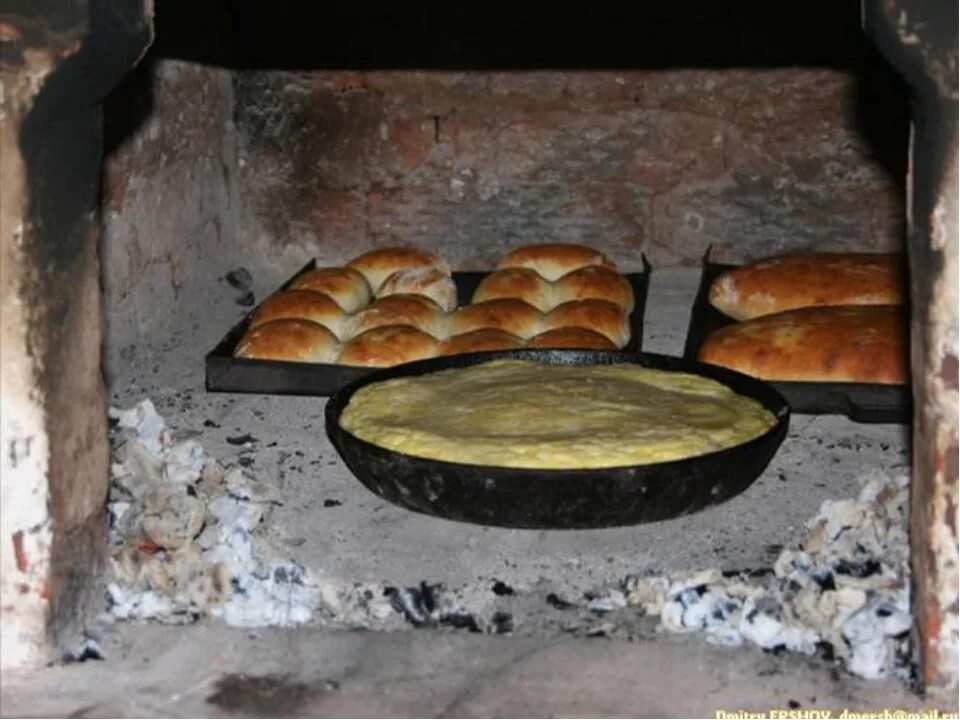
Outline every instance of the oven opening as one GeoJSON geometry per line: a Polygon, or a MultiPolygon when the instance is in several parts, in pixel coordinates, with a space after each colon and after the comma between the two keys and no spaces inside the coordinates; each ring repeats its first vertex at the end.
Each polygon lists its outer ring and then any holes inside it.
{"type": "MultiPolygon", "coordinates": [[[[957,708],[957,7],[921,0],[781,6],[607,2],[542,9],[502,3],[428,4],[413,9],[234,2],[50,2],[0,8],[2,238],[2,639],[5,706],[49,714],[99,707],[104,713],[342,714],[698,714],[774,708],[957,708]],[[535,475],[474,470],[466,480],[421,463],[391,464],[330,430],[332,393],[363,375],[343,359],[363,313],[339,307],[322,366],[237,359],[263,302],[313,268],[342,268],[369,252],[402,246],[433,255],[454,272],[441,332],[418,326],[434,357],[451,341],[448,317],[511,252],[544,242],[584,246],[625,278],[620,335],[596,337],[618,352],[655,354],[669,368],[697,360],[702,341],[719,327],[708,293],[719,274],[774,256],[861,252],[893,260],[905,278],[898,304],[906,371],[894,384],[777,380],[756,391],[783,430],[763,457],[748,454],[671,477],[608,473],[581,489],[518,490],[535,475]]],[[[542,286],[551,299],[510,346],[525,354],[555,323],[560,272],[542,286]]]]}

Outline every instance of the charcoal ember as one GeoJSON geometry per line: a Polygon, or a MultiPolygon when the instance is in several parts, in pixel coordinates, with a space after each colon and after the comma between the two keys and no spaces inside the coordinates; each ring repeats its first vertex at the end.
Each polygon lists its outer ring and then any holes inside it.
{"type": "Polygon", "coordinates": [[[188,493],[185,487],[177,485],[156,487],[147,493],[143,500],[141,525],[144,533],[157,546],[167,549],[176,549],[185,545],[198,535],[203,527],[206,509],[202,500],[188,493]]]}
{"type": "Polygon", "coordinates": [[[225,273],[224,278],[231,287],[246,292],[252,288],[253,280],[252,275],[248,269],[244,267],[240,267],[225,273]]]}

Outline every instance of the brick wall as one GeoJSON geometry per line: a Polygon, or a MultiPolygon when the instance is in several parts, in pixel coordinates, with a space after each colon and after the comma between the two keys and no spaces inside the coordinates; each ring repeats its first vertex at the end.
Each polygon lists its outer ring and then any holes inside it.
{"type": "Polygon", "coordinates": [[[366,246],[405,242],[436,248],[459,267],[487,267],[508,247],[538,241],[583,241],[604,249],[625,266],[637,265],[642,251],[656,264],[694,264],[711,244],[721,257],[741,259],[794,249],[882,249],[898,247],[902,239],[906,109],[900,88],[861,74],[824,69],[730,70],[614,72],[237,72],[234,78],[244,194],[253,215],[249,227],[272,254],[297,249],[331,263],[342,260],[366,246]]]}

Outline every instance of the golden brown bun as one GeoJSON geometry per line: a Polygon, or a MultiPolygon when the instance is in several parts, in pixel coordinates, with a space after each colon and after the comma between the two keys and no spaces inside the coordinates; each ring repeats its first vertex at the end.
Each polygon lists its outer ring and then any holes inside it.
{"type": "Polygon", "coordinates": [[[449,275],[435,268],[421,267],[396,271],[387,277],[377,293],[380,298],[400,294],[408,294],[421,295],[429,298],[438,304],[444,311],[449,312],[455,309],[457,305],[457,289],[455,283],[449,275]]]}
{"type": "Polygon", "coordinates": [[[765,380],[798,381],[857,382],[896,384],[908,382],[906,326],[897,306],[844,306],[805,308],[778,313],[723,327],[710,335],[701,346],[698,355],[700,361],[726,367],[765,380]]]}
{"type": "Polygon", "coordinates": [[[394,325],[407,325],[437,337],[445,337],[447,316],[440,307],[430,298],[419,295],[391,295],[378,299],[355,316],[352,330],[355,335],[375,328],[394,325]]]}
{"type": "Polygon", "coordinates": [[[895,254],[837,253],[804,253],[773,257],[723,273],[714,280],[709,295],[710,304],[733,319],[744,320],[802,307],[845,305],[895,305],[903,302],[903,276],[902,257],[895,254]]]}
{"type": "Polygon", "coordinates": [[[553,300],[558,304],[572,300],[591,299],[599,299],[613,302],[621,307],[629,314],[634,308],[634,296],[632,288],[628,281],[616,271],[604,266],[595,265],[585,267],[566,274],[554,283],[553,300]]]}
{"type": "Polygon", "coordinates": [[[441,343],[438,355],[451,355],[521,348],[525,345],[523,339],[506,331],[488,328],[465,333],[454,336],[441,343]]]}
{"type": "Polygon", "coordinates": [[[554,329],[566,327],[579,327],[595,331],[606,337],[619,348],[625,347],[630,338],[629,318],[623,308],[609,301],[589,299],[566,302],[559,305],[546,315],[545,329],[554,329]]]}
{"type": "Polygon", "coordinates": [[[368,304],[372,296],[371,288],[362,274],[355,270],[348,268],[317,268],[305,272],[294,279],[289,288],[294,289],[309,290],[327,295],[335,300],[340,307],[347,313],[353,313],[368,304]]]}
{"type": "Polygon", "coordinates": [[[396,325],[375,328],[362,333],[343,345],[339,358],[339,363],[344,365],[374,367],[387,367],[416,360],[424,359],[436,356],[439,343],[434,337],[413,327],[396,325]]]}
{"type": "Polygon", "coordinates": [[[533,336],[527,343],[527,348],[549,348],[582,349],[616,350],[617,346],[609,339],[600,333],[582,327],[562,327],[533,336]]]}
{"type": "Polygon", "coordinates": [[[248,330],[235,349],[234,355],[239,358],[326,363],[334,362],[339,344],[335,335],[325,327],[311,321],[294,319],[282,319],[268,322],[248,330]]]}
{"type": "Polygon", "coordinates": [[[507,298],[513,298],[522,300],[543,311],[549,310],[553,306],[552,295],[552,285],[535,271],[524,268],[515,268],[493,272],[482,279],[473,296],[472,303],[479,303],[491,300],[507,298]]]}
{"type": "Polygon", "coordinates": [[[399,270],[417,268],[435,268],[448,275],[450,271],[448,264],[441,258],[429,252],[407,247],[391,247],[371,251],[352,260],[348,263],[348,267],[355,269],[364,275],[375,294],[386,279],[393,273],[399,270]]]}
{"type": "Polygon", "coordinates": [[[601,253],[588,247],[574,244],[555,243],[524,246],[512,251],[503,257],[498,265],[498,269],[513,268],[526,268],[534,270],[547,280],[554,281],[568,273],[586,266],[599,265],[615,269],[614,264],[601,253]]]}
{"type": "Polygon", "coordinates": [[[266,299],[255,312],[249,327],[254,328],[265,323],[282,319],[295,319],[308,320],[324,326],[340,339],[344,338],[349,317],[330,296],[306,290],[289,290],[280,292],[266,299]]]}
{"type": "Polygon", "coordinates": [[[543,312],[522,300],[511,298],[505,298],[477,303],[462,307],[456,310],[450,318],[448,325],[449,335],[456,335],[482,329],[499,329],[526,339],[541,331],[544,320],[543,312]]]}

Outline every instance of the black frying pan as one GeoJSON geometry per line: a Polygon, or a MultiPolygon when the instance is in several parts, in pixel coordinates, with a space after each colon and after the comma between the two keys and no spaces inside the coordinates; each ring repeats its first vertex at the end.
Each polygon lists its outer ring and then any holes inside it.
{"type": "Polygon", "coordinates": [[[371,491],[396,504],[417,512],[478,524],[525,528],[597,528],[652,522],[688,514],[723,501],[743,491],[762,473],[786,435],[790,412],[783,397],[764,382],[721,368],[655,354],[576,350],[512,350],[445,357],[410,363],[372,373],[337,390],[326,406],[326,428],[332,442],[355,476],[371,491]],[[424,459],[390,450],[362,441],[339,426],[339,418],[354,392],[370,383],[481,363],[500,358],[526,359],[551,364],[575,365],[633,363],[650,368],[691,372],[715,379],[743,395],[753,398],[776,415],[778,422],[763,435],[738,446],[687,459],[661,463],[596,469],[554,470],[493,467],[424,459]]]}

